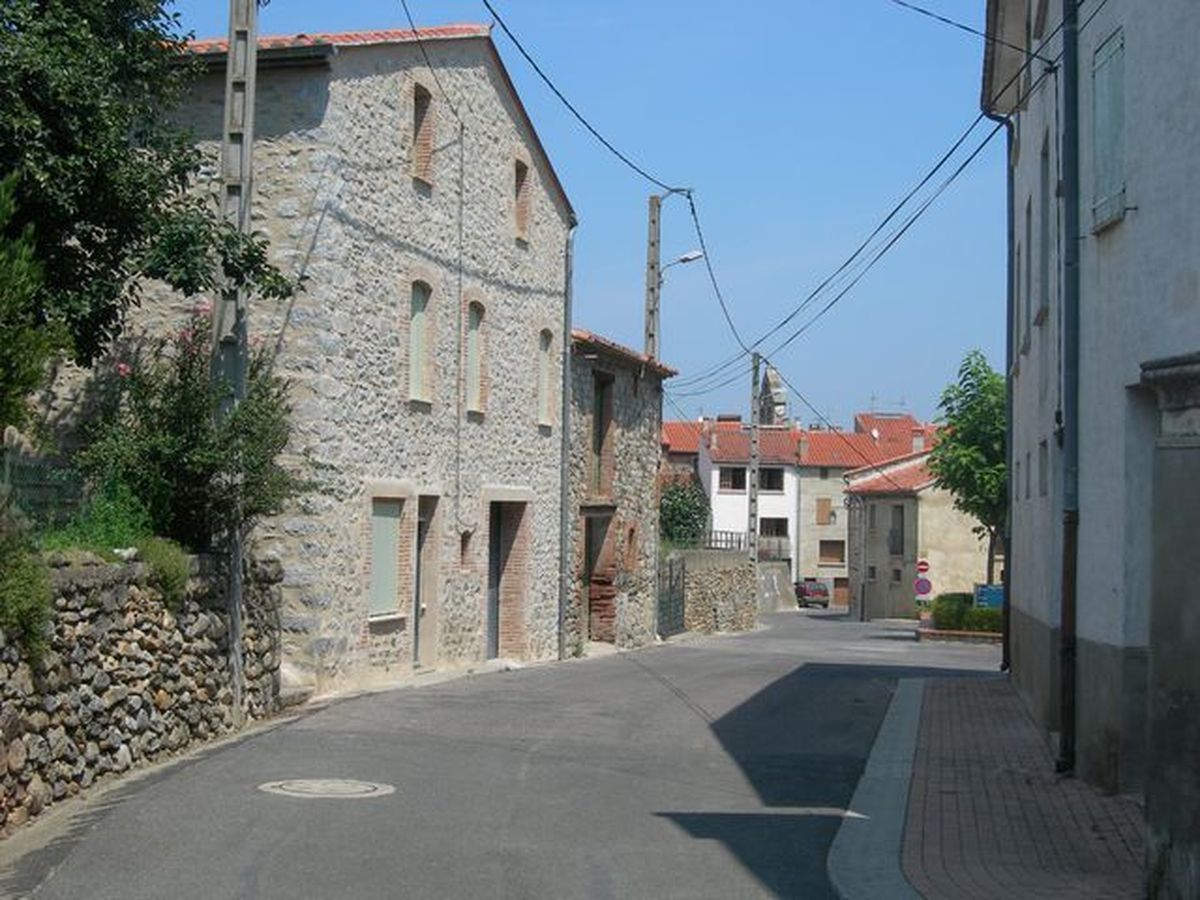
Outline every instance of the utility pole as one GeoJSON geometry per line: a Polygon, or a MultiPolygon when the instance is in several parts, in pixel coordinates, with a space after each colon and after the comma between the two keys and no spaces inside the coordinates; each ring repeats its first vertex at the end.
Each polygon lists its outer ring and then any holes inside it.
{"type": "Polygon", "coordinates": [[[758,520],[759,470],[759,456],[760,389],[759,374],[761,356],[755,351],[752,355],[751,429],[750,438],[750,446],[748,532],[748,547],[752,560],[756,567],[759,561],[758,520]]]}
{"type": "Polygon", "coordinates": [[[661,225],[660,224],[661,196],[653,193],[649,198],[645,310],[645,355],[651,359],[657,359],[659,352],[659,295],[661,287],[660,248],[661,225]]]}
{"type": "MultiPolygon", "coordinates": [[[[221,153],[222,213],[242,233],[249,234],[251,225],[252,165],[257,59],[257,0],[230,0],[229,27],[221,153]]],[[[247,293],[243,288],[227,285],[213,311],[213,378],[226,386],[217,416],[225,418],[246,395],[247,341],[246,315],[247,293]]],[[[227,605],[229,618],[229,660],[235,724],[243,722],[242,702],[244,686],[242,633],[243,573],[241,524],[235,522],[227,535],[229,572],[227,605]]]]}

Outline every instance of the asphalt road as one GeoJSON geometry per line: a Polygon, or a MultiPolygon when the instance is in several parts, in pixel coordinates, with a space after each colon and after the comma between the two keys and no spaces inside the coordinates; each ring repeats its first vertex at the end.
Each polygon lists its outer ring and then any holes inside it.
{"type": "Polygon", "coordinates": [[[83,811],[48,845],[19,859],[0,879],[0,893],[52,900],[162,900],[166,898],[723,898],[832,896],[824,862],[899,677],[949,670],[995,671],[1000,657],[995,646],[917,644],[900,632],[816,612],[772,615],[760,631],[363,696],[335,703],[288,724],[221,747],[129,785],[83,811]],[[392,794],[355,799],[281,796],[258,789],[272,780],[353,778],[394,786],[392,794]]]}

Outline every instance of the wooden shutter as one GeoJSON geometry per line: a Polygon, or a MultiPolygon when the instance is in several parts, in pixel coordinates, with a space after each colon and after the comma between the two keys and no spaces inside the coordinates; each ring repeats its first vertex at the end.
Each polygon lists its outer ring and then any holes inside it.
{"type": "Polygon", "coordinates": [[[831,498],[818,498],[816,502],[816,520],[818,525],[827,525],[831,523],[831,498]]]}
{"type": "Polygon", "coordinates": [[[371,519],[371,571],[369,601],[369,614],[373,616],[399,613],[399,548],[400,522],[403,500],[379,498],[372,500],[371,519]]]}
{"type": "Polygon", "coordinates": [[[1099,46],[1095,53],[1093,69],[1093,170],[1094,177],[1093,227],[1099,229],[1124,217],[1125,189],[1123,160],[1124,104],[1124,47],[1123,32],[1119,29],[1099,46]]]}
{"type": "Polygon", "coordinates": [[[427,371],[429,366],[428,353],[428,307],[430,292],[429,286],[421,282],[415,282],[411,288],[409,334],[409,379],[410,397],[414,399],[428,399],[427,371]]]}

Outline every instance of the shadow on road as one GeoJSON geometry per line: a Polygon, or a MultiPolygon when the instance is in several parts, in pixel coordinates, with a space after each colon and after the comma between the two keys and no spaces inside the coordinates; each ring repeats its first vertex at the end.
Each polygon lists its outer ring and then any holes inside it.
{"type": "Polygon", "coordinates": [[[659,812],[695,839],[719,841],[769,891],[781,897],[834,897],[826,876],[825,859],[841,820],[841,812],[850,801],[899,677],[998,677],[989,673],[912,667],[803,663],[712,723],[713,734],[756,791],[766,811],[742,813],[691,811],[659,812]]]}

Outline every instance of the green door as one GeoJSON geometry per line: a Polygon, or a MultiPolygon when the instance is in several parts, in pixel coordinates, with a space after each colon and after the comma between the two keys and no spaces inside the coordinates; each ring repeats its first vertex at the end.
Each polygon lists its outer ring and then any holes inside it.
{"type": "Polygon", "coordinates": [[[371,574],[369,604],[369,615],[378,616],[399,613],[399,545],[400,523],[403,501],[399,499],[380,498],[372,500],[371,521],[371,574]]]}

